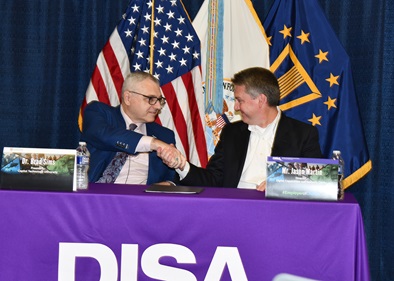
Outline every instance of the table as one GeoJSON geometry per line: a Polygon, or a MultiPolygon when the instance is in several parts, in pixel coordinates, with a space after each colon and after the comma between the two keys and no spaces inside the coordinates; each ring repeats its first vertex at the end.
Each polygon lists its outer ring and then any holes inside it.
{"type": "Polygon", "coordinates": [[[370,280],[362,216],[359,205],[351,194],[347,194],[343,202],[272,200],[264,198],[264,193],[253,190],[214,188],[205,188],[202,193],[190,195],[178,194],[154,194],[144,192],[146,186],[130,185],[90,184],[88,192],[64,192],[0,191],[0,280],[156,280],[289,280],[282,273],[315,280],[370,280]]]}

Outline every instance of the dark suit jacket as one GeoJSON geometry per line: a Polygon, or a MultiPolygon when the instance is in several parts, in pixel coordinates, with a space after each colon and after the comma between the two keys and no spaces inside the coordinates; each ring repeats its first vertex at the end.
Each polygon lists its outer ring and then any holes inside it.
{"type": "MultiPolygon", "coordinates": [[[[91,154],[90,160],[89,177],[89,182],[95,182],[99,179],[106,168],[117,152],[126,152],[129,154],[133,154],[138,143],[142,136],[141,134],[125,129],[126,125],[120,110],[120,106],[112,107],[100,102],[92,102],[84,109],[82,140],[87,142],[87,146],[91,154]]],[[[149,153],[149,165],[147,183],[148,184],[169,180],[173,180],[175,174],[174,170],[167,167],[157,155],[155,151],[149,153]]],[[[175,139],[174,132],[154,122],[150,123],[146,123],[147,135],[155,137],[167,143],[175,145],[175,139]]]]}
{"type": "MultiPolygon", "coordinates": [[[[227,124],[223,129],[220,136],[220,140],[216,146],[214,155],[210,159],[205,170],[190,164],[190,170],[186,177],[179,184],[187,185],[221,187],[237,187],[239,182],[244,165],[250,136],[250,132],[246,123],[240,121],[233,123],[227,124]]],[[[271,154],[272,156],[293,157],[319,158],[322,157],[319,141],[317,129],[310,125],[288,117],[282,113],[274,140],[271,154]]]]}

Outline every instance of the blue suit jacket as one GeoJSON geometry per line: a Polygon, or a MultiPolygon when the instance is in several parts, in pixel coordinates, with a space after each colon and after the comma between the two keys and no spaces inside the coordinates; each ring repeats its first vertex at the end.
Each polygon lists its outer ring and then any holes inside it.
{"type": "MultiPolygon", "coordinates": [[[[94,101],[88,104],[84,110],[83,129],[81,139],[87,142],[87,146],[91,154],[89,173],[89,182],[96,182],[100,177],[117,152],[125,152],[129,154],[133,154],[139,141],[143,135],[126,129],[126,124],[120,110],[120,106],[114,107],[107,105],[103,103],[94,101]]],[[[174,179],[175,171],[164,164],[155,151],[149,152],[149,165],[147,181],[148,185],[154,183],[174,179]]],[[[173,131],[154,122],[146,124],[147,135],[155,137],[169,144],[173,143],[175,146],[175,137],[173,131]]]]}

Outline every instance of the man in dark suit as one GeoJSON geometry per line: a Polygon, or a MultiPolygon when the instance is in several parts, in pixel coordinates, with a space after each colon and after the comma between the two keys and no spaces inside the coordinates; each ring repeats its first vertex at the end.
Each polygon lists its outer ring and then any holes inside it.
{"type": "MultiPolygon", "coordinates": [[[[280,111],[279,106],[280,92],[278,82],[273,73],[263,68],[256,67],[246,69],[234,75],[233,79],[235,103],[234,109],[240,113],[242,121],[227,124],[222,131],[214,153],[205,169],[186,163],[185,167],[181,166],[177,171],[180,177],[180,184],[204,186],[250,188],[261,190],[265,190],[266,169],[266,162],[267,156],[297,157],[317,158],[322,157],[317,129],[310,125],[288,117],[280,111]]],[[[167,150],[159,150],[158,155],[163,158],[165,163],[167,159],[167,150]]],[[[169,155],[167,160],[172,160],[169,155]]]]}
{"type": "MultiPolygon", "coordinates": [[[[133,184],[149,184],[173,180],[175,173],[174,169],[167,167],[157,155],[156,151],[159,147],[167,149],[174,160],[181,153],[173,146],[168,144],[175,144],[174,132],[154,122],[157,115],[165,104],[165,98],[161,96],[159,81],[147,72],[135,72],[127,75],[122,88],[122,98],[120,106],[112,107],[100,102],[92,102],[87,105],[84,111],[83,128],[81,140],[86,141],[90,154],[89,182],[109,182],[133,184]]],[[[174,167],[178,167],[174,163],[170,163],[174,167]]]]}

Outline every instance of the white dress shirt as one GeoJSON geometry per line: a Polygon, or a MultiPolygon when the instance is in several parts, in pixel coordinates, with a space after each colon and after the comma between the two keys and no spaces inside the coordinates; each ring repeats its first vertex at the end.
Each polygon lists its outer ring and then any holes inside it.
{"type": "Polygon", "coordinates": [[[278,123],[280,119],[281,113],[278,107],[278,113],[275,119],[265,128],[255,125],[249,125],[248,128],[251,132],[249,142],[247,154],[244,165],[240,180],[238,184],[238,188],[254,189],[264,181],[266,180],[266,169],[267,157],[271,155],[272,146],[275,136],[278,123]]]}
{"type": "Polygon", "coordinates": [[[146,123],[136,123],[131,120],[125,113],[122,107],[120,107],[122,115],[126,123],[126,128],[129,128],[129,125],[133,123],[137,125],[137,127],[134,131],[143,135],[144,135],[140,140],[136,148],[135,152],[139,153],[134,155],[129,155],[117,178],[116,177],[115,183],[126,184],[146,184],[147,180],[149,164],[149,159],[150,145],[153,138],[149,136],[146,136],[146,123]]]}

